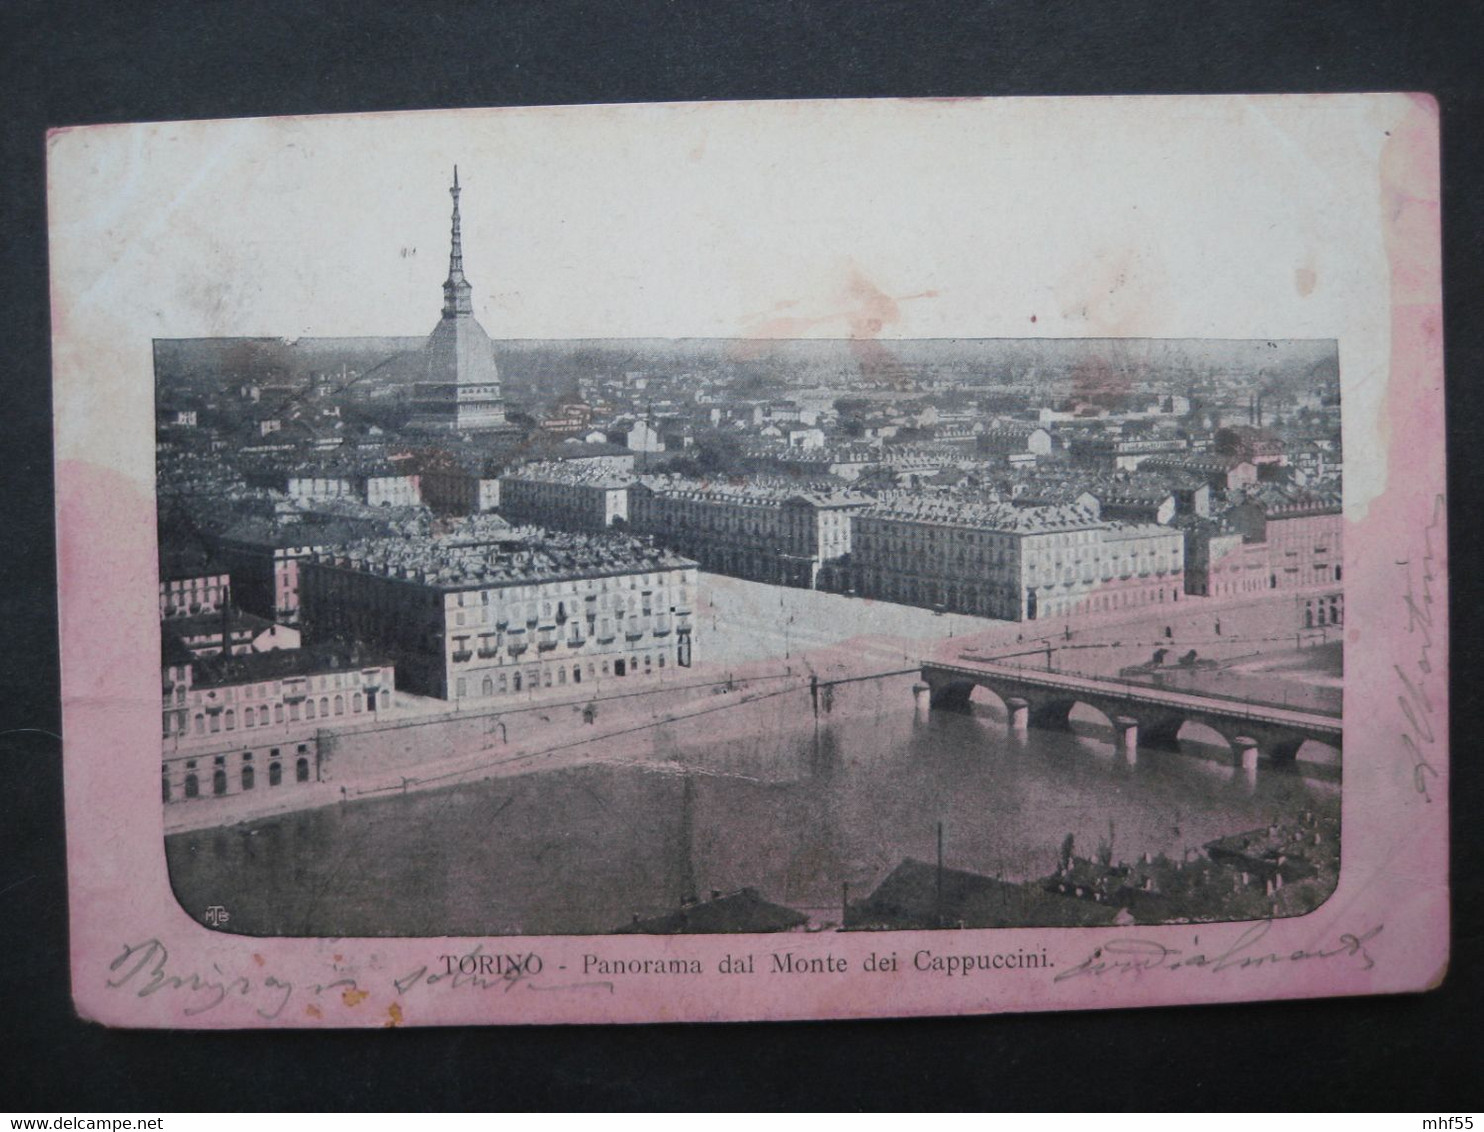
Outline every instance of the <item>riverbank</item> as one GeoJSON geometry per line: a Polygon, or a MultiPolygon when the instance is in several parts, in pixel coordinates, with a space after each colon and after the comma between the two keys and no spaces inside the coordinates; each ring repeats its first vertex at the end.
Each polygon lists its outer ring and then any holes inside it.
{"type": "Polygon", "coordinates": [[[1057,870],[1049,876],[1018,882],[906,859],[871,895],[847,905],[844,918],[845,930],[896,930],[947,927],[988,928],[1249,921],[1305,915],[1317,909],[1335,890],[1339,876],[1339,819],[1310,810],[1275,819],[1268,826],[1220,837],[1178,857],[1145,852],[1133,863],[1114,859],[1111,844],[1104,842],[1093,857],[1078,855],[1068,834],[1057,870]]]}
{"type": "Polygon", "coordinates": [[[1319,642],[1322,631],[1292,633],[1294,610],[1291,598],[1206,603],[1202,598],[1153,611],[1142,610],[1071,622],[1009,623],[709,575],[697,616],[703,663],[646,677],[642,686],[616,676],[584,688],[535,689],[497,706],[471,709],[424,700],[394,718],[316,731],[319,756],[316,781],[173,802],[164,807],[165,834],[243,823],[291,812],[601,761],[627,766],[672,767],[675,753],[698,739],[721,740],[745,734],[766,742],[789,742],[800,724],[821,716],[878,715],[908,702],[915,671],[925,656],[1019,659],[1040,666],[1043,655],[1058,669],[1104,675],[1160,646],[1195,647],[1248,658],[1297,640],[1319,642]],[[769,706],[764,712],[730,710],[761,701],[769,706]]]}

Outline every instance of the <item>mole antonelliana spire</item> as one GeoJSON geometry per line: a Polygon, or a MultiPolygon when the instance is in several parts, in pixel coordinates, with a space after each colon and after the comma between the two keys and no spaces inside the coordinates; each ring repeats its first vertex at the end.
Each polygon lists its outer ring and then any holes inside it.
{"type": "Polygon", "coordinates": [[[443,315],[447,317],[459,314],[472,314],[472,289],[463,272],[463,264],[459,199],[461,191],[458,178],[458,169],[455,165],[452,185],[449,191],[453,201],[449,271],[448,277],[444,284],[444,299],[443,315]]]}
{"type": "Polygon", "coordinates": [[[414,386],[414,413],[408,427],[415,430],[453,432],[487,431],[508,428],[500,396],[500,384],[491,341],[473,313],[472,287],[464,274],[460,203],[461,189],[456,165],[449,191],[453,201],[448,275],[443,285],[444,300],[441,319],[428,338],[425,350],[425,377],[414,386]]]}

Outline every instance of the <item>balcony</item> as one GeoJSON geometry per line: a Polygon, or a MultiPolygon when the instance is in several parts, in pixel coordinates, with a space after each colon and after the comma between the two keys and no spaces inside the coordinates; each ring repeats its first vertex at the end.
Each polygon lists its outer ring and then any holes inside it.
{"type": "Polygon", "coordinates": [[[466,649],[455,650],[452,654],[452,660],[456,663],[463,663],[471,660],[473,656],[473,651],[466,649]]]}
{"type": "Polygon", "coordinates": [[[492,659],[499,655],[499,648],[480,648],[476,654],[480,659],[492,659]]]}
{"type": "Polygon", "coordinates": [[[507,651],[510,656],[515,657],[519,656],[527,651],[528,645],[523,641],[512,641],[507,646],[507,651]]]}

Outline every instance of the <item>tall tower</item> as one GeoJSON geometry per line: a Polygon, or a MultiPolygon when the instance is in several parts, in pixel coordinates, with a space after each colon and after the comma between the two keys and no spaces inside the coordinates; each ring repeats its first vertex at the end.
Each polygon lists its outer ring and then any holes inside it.
{"type": "Polygon", "coordinates": [[[425,350],[425,379],[414,386],[414,415],[408,427],[414,430],[458,433],[507,429],[492,342],[473,314],[472,287],[464,274],[461,231],[460,196],[462,191],[455,166],[450,194],[452,198],[451,241],[448,276],[443,285],[444,300],[441,319],[428,338],[425,350]]]}

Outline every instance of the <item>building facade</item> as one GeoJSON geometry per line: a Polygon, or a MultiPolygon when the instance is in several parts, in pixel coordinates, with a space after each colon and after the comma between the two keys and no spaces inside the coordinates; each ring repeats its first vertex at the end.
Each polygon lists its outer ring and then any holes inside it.
{"type": "Polygon", "coordinates": [[[403,688],[445,700],[491,702],[543,688],[596,684],[607,678],[642,678],[692,664],[696,563],[627,537],[548,533],[526,529],[495,538],[437,538],[414,544],[400,539],[371,540],[315,555],[303,571],[304,620],[310,641],[340,636],[363,642],[393,658],[403,688]]]}
{"type": "Polygon", "coordinates": [[[1231,508],[1221,519],[1191,525],[1185,530],[1188,562],[1187,585],[1189,593],[1215,597],[1229,597],[1275,591],[1329,591],[1337,599],[1332,610],[1326,596],[1308,614],[1313,624],[1337,624],[1336,616],[1343,620],[1343,517],[1338,496],[1248,499],[1231,508]]]}
{"type": "Polygon", "coordinates": [[[387,718],[395,713],[395,671],[391,664],[332,649],[291,653],[272,653],[188,663],[169,655],[163,667],[161,796],[168,805],[259,791],[287,789],[322,780],[322,733],[338,725],[387,718]]]}
{"type": "Polygon", "coordinates": [[[1287,590],[1339,585],[1343,580],[1343,518],[1338,497],[1300,497],[1295,498],[1251,499],[1232,508],[1231,520],[1246,542],[1266,544],[1270,589],[1287,590]]]}
{"type": "Polygon", "coordinates": [[[286,491],[290,498],[305,501],[319,501],[335,499],[351,499],[373,506],[421,506],[423,501],[418,475],[403,474],[388,465],[340,471],[325,469],[303,469],[290,473],[287,478],[286,491]]]}
{"type": "Polygon", "coordinates": [[[216,614],[231,603],[230,573],[218,567],[207,567],[197,570],[173,570],[163,565],[159,586],[160,615],[162,619],[216,614]]]}
{"type": "Polygon", "coordinates": [[[168,664],[163,675],[162,734],[177,745],[219,741],[213,737],[235,732],[261,732],[318,721],[321,725],[335,719],[375,718],[394,709],[395,669],[389,662],[366,660],[340,649],[324,648],[201,658],[188,665],[168,664]]]}
{"type": "Polygon", "coordinates": [[[848,577],[860,596],[1014,621],[1108,611],[1178,601],[1183,590],[1183,534],[1158,525],[1118,525],[1098,519],[1092,511],[1073,506],[1030,508],[925,496],[905,496],[888,500],[857,515],[848,577]]]}
{"type": "Polygon", "coordinates": [[[596,532],[627,522],[629,514],[629,489],[634,477],[610,472],[603,467],[586,467],[587,461],[573,460],[527,464],[500,477],[500,511],[513,522],[537,524],[562,530],[596,532]]]}
{"type": "Polygon", "coordinates": [[[851,516],[871,503],[868,497],[846,491],[830,494],[748,485],[716,485],[674,477],[654,477],[637,481],[630,490],[629,529],[696,560],[703,569],[761,582],[815,588],[823,564],[847,555],[851,547],[851,516]]]}

